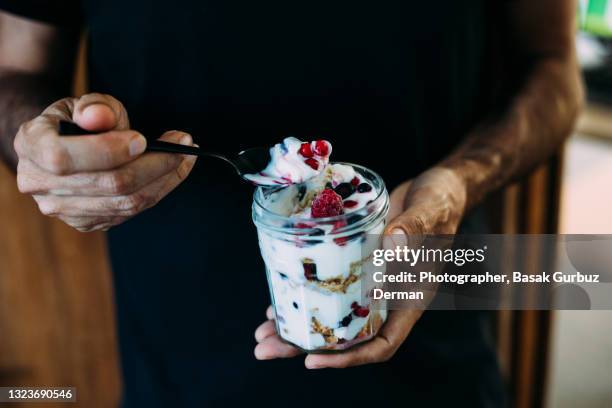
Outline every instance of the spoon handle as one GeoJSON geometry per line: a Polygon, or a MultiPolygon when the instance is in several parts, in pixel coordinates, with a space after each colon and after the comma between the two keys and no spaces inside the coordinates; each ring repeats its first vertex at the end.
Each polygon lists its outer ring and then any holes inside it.
{"type": "MultiPolygon", "coordinates": [[[[193,146],[187,146],[179,144],[156,140],[147,140],[147,145],[146,150],[151,151],[183,154],[200,156],[205,154],[198,148],[193,146]]],[[[60,121],[59,126],[59,134],[62,136],[92,135],[97,133],[83,129],[74,123],[66,121],[60,121]]]]}

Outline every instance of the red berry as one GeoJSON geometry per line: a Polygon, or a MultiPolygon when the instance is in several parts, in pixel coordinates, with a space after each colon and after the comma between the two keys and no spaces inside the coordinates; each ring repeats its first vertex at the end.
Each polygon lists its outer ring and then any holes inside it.
{"type": "Polygon", "coordinates": [[[356,206],[359,203],[353,200],[347,200],[345,201],[344,202],[344,207],[347,208],[352,208],[356,206]]]}
{"type": "Polygon", "coordinates": [[[348,241],[348,237],[340,237],[338,238],[334,238],[334,244],[335,242],[338,246],[342,246],[346,245],[347,241],[348,241]]]}
{"type": "Polygon", "coordinates": [[[369,314],[369,309],[366,307],[362,307],[355,309],[354,314],[359,317],[367,317],[369,314]]]}
{"type": "Polygon", "coordinates": [[[312,203],[311,210],[311,214],[313,218],[331,217],[343,214],[343,207],[342,198],[331,189],[326,188],[316,196],[312,203]]]}
{"type": "Polygon", "coordinates": [[[295,228],[302,229],[308,229],[313,227],[314,226],[307,223],[303,223],[299,222],[300,223],[295,224],[295,228]]]}
{"type": "Polygon", "coordinates": [[[314,158],[309,158],[305,160],[305,163],[315,170],[318,170],[319,164],[314,158]]]}
{"type": "Polygon", "coordinates": [[[367,317],[369,313],[369,308],[367,307],[363,307],[358,305],[356,301],[351,304],[351,309],[353,310],[353,314],[354,314],[359,317],[367,317]]]}
{"type": "Polygon", "coordinates": [[[359,178],[356,176],[351,180],[351,184],[354,186],[358,186],[360,182],[359,178]]]}
{"type": "Polygon", "coordinates": [[[299,153],[303,156],[307,158],[312,158],[314,154],[311,148],[311,144],[309,143],[302,143],[299,150],[299,153]]]}
{"type": "Polygon", "coordinates": [[[315,141],[314,153],[320,156],[325,156],[329,155],[329,144],[327,141],[323,140],[316,140],[318,141],[315,141]]]}
{"type": "MultiPolygon", "coordinates": [[[[335,222],[332,230],[332,233],[337,231],[339,229],[346,226],[347,222],[344,220],[340,220],[335,222]]],[[[348,240],[350,238],[345,236],[346,237],[342,237],[334,238],[334,242],[338,245],[340,246],[344,246],[348,240]]]]}

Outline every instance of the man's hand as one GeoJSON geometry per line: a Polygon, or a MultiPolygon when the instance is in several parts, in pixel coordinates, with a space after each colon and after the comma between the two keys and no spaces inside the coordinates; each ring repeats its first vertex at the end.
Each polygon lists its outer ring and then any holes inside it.
{"type": "MultiPolygon", "coordinates": [[[[98,94],[89,94],[78,98],[66,98],[52,104],[39,116],[21,126],[13,144],[18,156],[17,181],[20,192],[33,196],[43,214],[56,217],[80,231],[106,230],[153,206],[186,178],[195,164],[195,157],[161,153],[144,153],[147,139],[136,131],[130,130],[127,113],[122,104],[111,96],[98,94]],[[60,120],[72,121],[87,130],[100,133],[96,135],[62,137],[58,135],[58,125],[60,120]]],[[[192,145],[191,135],[177,131],[168,131],[159,140],[187,145],[192,145]]]]}
{"type": "MultiPolygon", "coordinates": [[[[401,184],[391,194],[389,219],[391,220],[386,229],[385,247],[393,248],[397,245],[401,246],[414,244],[413,240],[427,234],[452,234],[456,232],[466,207],[466,190],[464,181],[450,170],[442,168],[433,168],[414,179],[401,184]]],[[[422,314],[424,310],[398,310],[389,312],[388,318],[378,334],[373,340],[342,353],[332,354],[311,354],[306,357],[305,362],[306,367],[311,369],[324,368],[342,368],[386,361],[394,355],[422,314]]],[[[255,336],[258,343],[255,349],[255,357],[261,360],[299,356],[300,351],[282,341],[276,333],[272,308],[270,306],[266,313],[268,320],[257,328],[255,336]]]]}

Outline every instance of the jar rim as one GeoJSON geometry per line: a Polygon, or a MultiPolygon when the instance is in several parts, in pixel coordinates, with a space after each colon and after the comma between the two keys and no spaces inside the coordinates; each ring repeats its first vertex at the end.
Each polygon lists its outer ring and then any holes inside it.
{"type": "MultiPolygon", "coordinates": [[[[346,162],[334,162],[330,164],[348,165],[356,169],[361,175],[371,174],[373,181],[380,186],[375,198],[360,210],[372,208],[382,207],[382,213],[385,217],[388,209],[388,197],[381,206],[380,201],[381,197],[388,196],[385,183],[380,175],[372,170],[363,166],[346,162]]],[[[302,217],[293,215],[285,216],[272,211],[265,207],[259,199],[262,195],[261,193],[266,187],[260,186],[256,188],[253,197],[253,218],[255,223],[259,226],[260,222],[255,218],[256,208],[264,214],[263,217],[268,217],[277,222],[291,222],[295,224],[302,222],[307,223],[312,223],[314,218],[302,217]]],[[[327,224],[346,219],[355,213],[350,212],[335,216],[329,217],[316,218],[316,222],[320,224],[327,224]]],[[[267,228],[277,229],[285,232],[289,232],[294,229],[302,235],[308,228],[277,228],[267,223],[260,223],[267,228]]],[[[353,228],[364,224],[374,218],[378,218],[376,214],[373,212],[358,222],[347,226],[353,228]]],[[[344,227],[337,230],[338,234],[344,231],[348,228],[344,227]]],[[[311,228],[316,230],[316,227],[311,228]]]]}

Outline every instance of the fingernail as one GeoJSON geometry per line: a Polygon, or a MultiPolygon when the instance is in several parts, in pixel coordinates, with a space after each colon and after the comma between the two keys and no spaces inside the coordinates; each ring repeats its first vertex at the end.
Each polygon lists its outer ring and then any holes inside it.
{"type": "Polygon", "coordinates": [[[137,156],[141,154],[145,151],[146,147],[146,140],[143,135],[138,135],[138,136],[132,139],[129,145],[129,153],[131,157],[137,156]]]}
{"type": "Polygon", "coordinates": [[[402,229],[398,228],[394,228],[396,229],[391,230],[391,239],[394,243],[395,245],[400,247],[407,246],[407,238],[405,233],[402,229]]]}
{"type": "Polygon", "coordinates": [[[192,145],[192,139],[191,135],[187,134],[186,134],[182,136],[179,142],[180,144],[185,145],[192,145]]]}
{"type": "Polygon", "coordinates": [[[321,366],[312,362],[308,357],[305,360],[305,367],[308,369],[317,369],[321,368],[321,366]]]}

